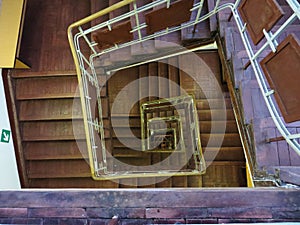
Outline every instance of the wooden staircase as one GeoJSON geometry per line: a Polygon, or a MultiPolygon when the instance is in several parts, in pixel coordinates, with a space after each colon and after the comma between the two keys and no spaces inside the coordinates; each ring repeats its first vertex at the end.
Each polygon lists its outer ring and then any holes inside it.
{"type": "MultiPolygon", "coordinates": [[[[214,51],[208,52],[198,52],[197,54],[211,69],[222,90],[222,96],[215,95],[215,91],[211,89],[210,96],[205,96],[187,74],[179,69],[186,58],[182,56],[173,57],[159,63],[155,62],[119,71],[112,76],[102,75],[103,79],[108,80],[101,92],[105,130],[106,147],[116,159],[128,164],[141,166],[156,163],[167,157],[166,153],[154,153],[150,154],[132,150],[122,144],[117,138],[111,126],[111,120],[117,121],[118,126],[114,128],[128,140],[126,130],[131,129],[135,136],[140,137],[140,129],[139,106],[143,101],[154,100],[156,96],[171,97],[181,95],[180,89],[166,83],[139,83],[135,90],[131,90],[128,96],[132,95],[141,96],[147,92],[149,97],[135,104],[130,113],[130,128],[124,124],[125,112],[111,113],[114,98],[125,85],[132,81],[145,77],[164,77],[175,83],[188,92],[195,95],[199,120],[202,146],[207,160],[210,164],[205,175],[201,176],[186,176],[172,177],[156,183],[156,178],[130,178],[131,185],[125,185],[117,180],[111,181],[96,181],[92,180],[88,163],[80,101],[77,89],[77,79],[66,36],[56,39],[54,35],[49,43],[49,36],[52,32],[65,33],[67,25],[74,21],[117,2],[113,0],[83,2],[79,0],[66,0],[62,8],[60,0],[51,1],[51,4],[41,0],[28,1],[21,52],[21,56],[33,67],[28,71],[13,71],[10,81],[13,96],[16,126],[15,131],[19,137],[16,144],[17,150],[19,169],[22,173],[22,186],[30,188],[104,188],[139,187],[229,187],[246,186],[245,161],[241,144],[226,84],[221,81],[221,68],[218,53],[214,51]],[[218,142],[224,136],[217,131],[210,133],[212,114],[220,125],[223,117],[221,108],[222,102],[221,96],[225,98],[226,112],[226,132],[220,150],[217,143],[214,147],[214,141],[218,142]],[[43,9],[44,14],[39,15],[38,19],[34,18],[37,7],[43,9]],[[207,156],[218,152],[214,161],[207,156]],[[213,143],[207,146],[208,140],[213,143]],[[153,181],[149,186],[149,179],[153,181]],[[51,14],[55,14],[55,20],[51,14]]],[[[111,53],[101,62],[109,66],[122,60],[128,60],[127,56],[137,49],[130,48],[121,52],[111,53]]],[[[198,30],[206,29],[207,38],[210,38],[209,21],[198,30]]],[[[128,7],[109,15],[109,19],[130,9],[128,7]]],[[[187,41],[187,30],[183,39],[183,32],[176,33],[178,39],[187,41]]],[[[160,51],[158,46],[148,46],[149,53],[160,51]]],[[[200,40],[204,37],[200,35],[196,40],[200,40]]]]}

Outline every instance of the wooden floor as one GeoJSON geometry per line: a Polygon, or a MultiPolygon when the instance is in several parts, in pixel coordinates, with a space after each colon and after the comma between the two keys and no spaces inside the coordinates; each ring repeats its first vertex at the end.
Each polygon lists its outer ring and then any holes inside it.
{"type": "MultiPolygon", "coordinates": [[[[11,80],[14,88],[15,104],[16,116],[18,140],[18,161],[22,176],[22,187],[37,188],[61,188],[65,187],[92,188],[117,188],[128,187],[117,180],[113,181],[96,181],[92,180],[88,163],[80,102],[77,87],[77,80],[66,34],[67,26],[73,22],[88,15],[92,12],[106,7],[116,1],[92,1],[68,0],[64,1],[56,0],[49,2],[38,0],[28,1],[20,58],[31,66],[31,70],[23,70],[13,71],[11,80]]],[[[168,60],[179,67],[185,65],[189,59],[181,56],[167,59],[165,63],[152,63],[118,72],[110,78],[101,94],[102,98],[106,143],[107,147],[116,158],[132,164],[150,164],[160,160],[165,156],[159,155],[139,155],[121,145],[111,129],[110,119],[119,119],[120,126],[118,129],[122,130],[122,115],[115,115],[110,113],[114,98],[124,86],[130,82],[142,77],[152,76],[156,77],[163,76],[175,82],[188,92],[195,95],[200,122],[201,140],[206,156],[219,150],[215,145],[206,146],[209,139],[216,140],[222,137],[218,132],[210,134],[211,118],[212,113],[218,121],[220,97],[213,94],[216,92],[212,89],[209,96],[205,96],[190,77],[177,68],[168,65],[168,60]],[[213,105],[209,107],[207,103],[207,98],[211,99],[213,105]]],[[[225,97],[227,120],[227,127],[222,146],[215,159],[207,169],[207,173],[203,176],[190,176],[173,177],[162,182],[156,183],[153,177],[153,185],[144,186],[148,178],[136,178],[131,180],[131,187],[230,187],[246,186],[245,161],[230,101],[228,90],[221,80],[222,70],[217,52],[198,52],[198,57],[204,61],[211,69],[214,76],[222,88],[221,95],[225,97]]],[[[158,87],[149,83],[138,86],[130,95],[139,95],[143,91],[147,91],[150,96],[159,93],[168,97],[179,95],[179,91],[158,83],[158,87]]],[[[131,119],[133,132],[139,135],[140,131],[138,108],[133,108],[131,119]]],[[[177,40],[188,41],[188,30],[178,34],[177,40]]],[[[110,54],[110,61],[118,61],[122,54],[110,54]]],[[[210,25],[206,23],[198,29],[209,29],[210,25]]],[[[197,69],[197,66],[192,66],[186,70],[197,69]]],[[[156,52],[160,46],[152,46],[156,52]]],[[[197,40],[203,39],[202,33],[197,40]]],[[[207,30],[205,34],[209,35],[211,31],[207,30]]],[[[109,17],[117,16],[111,13],[109,17]]],[[[199,77],[203,76],[198,72],[199,77]]],[[[126,7],[122,12],[126,12],[126,7]]]]}

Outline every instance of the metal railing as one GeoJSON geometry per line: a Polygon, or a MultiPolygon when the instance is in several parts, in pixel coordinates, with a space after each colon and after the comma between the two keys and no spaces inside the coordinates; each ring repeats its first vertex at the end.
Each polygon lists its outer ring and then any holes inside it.
{"type": "MultiPolygon", "coordinates": [[[[146,28],[148,24],[140,23],[139,18],[140,14],[155,7],[163,5],[170,6],[170,0],[157,0],[138,8],[137,4],[138,0],[125,0],[120,2],[70,25],[68,29],[68,37],[78,76],[79,85],[87,144],[90,162],[91,171],[94,179],[111,179],[108,177],[104,178],[100,178],[100,174],[108,174],[107,165],[101,104],[100,95],[101,84],[99,84],[94,63],[98,58],[103,56],[108,53],[137,44],[183,29],[196,25],[225,9],[230,9],[236,24],[253,69],[265,102],[273,120],[281,134],[289,145],[300,155],[300,145],[297,139],[300,138],[300,134],[291,134],[283,120],[277,106],[274,98],[257,59],[266,49],[271,48],[272,51],[276,51],[277,39],[282,32],[292,23],[297,19],[300,20],[300,7],[297,0],[285,0],[293,11],[292,15],[273,33],[264,31],[265,38],[266,42],[258,50],[254,51],[245,25],[240,16],[238,10],[240,0],[238,0],[234,3],[228,3],[220,4],[221,0],[216,0],[215,8],[206,14],[201,16],[204,0],[201,0],[190,9],[196,12],[196,18],[179,26],[172,27],[149,35],[143,35],[142,30],[146,28]],[[136,26],[132,29],[131,33],[136,33],[138,38],[126,43],[116,44],[109,48],[101,50],[97,49],[97,43],[91,40],[91,33],[104,28],[111,30],[113,25],[125,19],[129,19],[134,18],[136,26]],[[88,28],[83,28],[94,20],[129,4],[133,5],[132,10],[117,17],[88,28]],[[96,89],[99,114],[99,120],[94,120],[92,114],[90,106],[91,100],[88,90],[88,81],[96,89]],[[95,144],[95,132],[99,132],[101,147],[95,144]],[[85,55],[83,49],[87,45],[92,53],[87,56],[85,55]],[[99,163],[97,152],[99,147],[101,148],[101,155],[102,159],[99,163]]],[[[120,174],[115,176],[124,177],[120,174]]],[[[153,174],[148,176],[154,176],[153,174]]]]}

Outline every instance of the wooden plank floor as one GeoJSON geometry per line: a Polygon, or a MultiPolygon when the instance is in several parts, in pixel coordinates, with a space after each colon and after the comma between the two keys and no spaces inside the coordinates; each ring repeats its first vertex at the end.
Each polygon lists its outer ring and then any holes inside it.
{"type": "MultiPolygon", "coordinates": [[[[163,154],[146,154],[126,148],[117,138],[111,126],[111,118],[115,120],[118,125],[115,129],[126,139],[130,141],[124,122],[125,109],[123,104],[131,97],[146,95],[147,97],[133,106],[131,110],[130,123],[132,132],[138,137],[140,133],[139,105],[144,101],[156,99],[158,95],[165,97],[172,97],[180,95],[180,89],[172,83],[180,85],[189,92],[195,94],[198,112],[200,120],[201,140],[206,155],[212,155],[218,151],[215,161],[211,163],[205,176],[173,177],[163,181],[157,178],[136,178],[129,180],[130,185],[126,185],[118,180],[108,181],[92,181],[87,160],[87,155],[80,103],[77,87],[77,79],[67,39],[66,31],[69,24],[107,6],[114,1],[104,1],[100,3],[95,1],[68,0],[64,1],[56,0],[49,2],[38,0],[30,0],[26,16],[20,58],[32,66],[30,70],[13,71],[11,80],[15,88],[14,93],[16,100],[16,120],[18,124],[19,138],[19,165],[23,165],[20,170],[26,171],[26,175],[23,179],[23,187],[42,188],[113,188],[136,187],[197,187],[208,186],[212,187],[245,186],[245,162],[239,137],[226,85],[221,83],[221,68],[217,52],[199,53],[199,57],[207,64],[223,89],[221,96],[225,96],[226,114],[228,118],[225,137],[220,150],[213,144],[218,142],[223,138],[218,129],[211,135],[210,131],[212,114],[216,120],[217,128],[223,117],[220,108],[220,100],[213,89],[210,93],[210,105],[206,97],[193,82],[189,81],[190,86],[184,86],[189,83],[184,81],[189,80],[188,75],[170,64],[180,66],[186,59],[179,57],[168,58],[163,64],[155,62],[119,72],[110,78],[101,92],[101,96],[104,113],[105,140],[108,151],[117,158],[128,164],[137,165],[146,165],[159,162],[167,156],[163,154]],[[129,90],[122,90],[125,85],[139,78],[151,77],[155,80],[161,77],[169,79],[162,82],[137,83],[136,88],[129,90]],[[121,96],[120,109],[115,113],[111,113],[115,98],[121,90],[129,94],[121,96]],[[209,139],[213,145],[207,146],[209,139]]],[[[182,159],[178,157],[171,160],[169,165],[178,163],[182,159]]],[[[107,75],[99,74],[100,79],[109,79],[107,75]]],[[[197,66],[191,64],[190,70],[198,70],[197,66]]]]}

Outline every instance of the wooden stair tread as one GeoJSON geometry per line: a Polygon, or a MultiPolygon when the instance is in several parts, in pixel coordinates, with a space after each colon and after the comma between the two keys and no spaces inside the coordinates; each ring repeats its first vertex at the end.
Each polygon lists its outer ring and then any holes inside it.
{"type": "Polygon", "coordinates": [[[218,99],[218,98],[216,99],[196,99],[195,101],[197,109],[224,109],[222,108],[228,109],[232,108],[231,102],[230,98],[218,99]]]}
{"type": "Polygon", "coordinates": [[[76,77],[77,76],[76,71],[37,71],[25,70],[21,70],[23,71],[14,72],[12,73],[12,77],[15,78],[35,78],[56,77],[68,76],[72,76],[76,77]]]}
{"type": "Polygon", "coordinates": [[[36,99],[41,99],[62,98],[69,98],[78,97],[79,93],[77,89],[78,84],[77,77],[73,76],[65,76],[63,77],[58,77],[36,78],[25,78],[16,80],[16,96],[17,100],[36,99]]]}
{"type": "Polygon", "coordinates": [[[35,141],[37,142],[26,142],[24,145],[24,152],[26,160],[50,160],[73,159],[77,159],[88,158],[88,156],[86,148],[86,142],[84,141],[57,141],[45,142],[41,142],[35,141]]]}
{"type": "Polygon", "coordinates": [[[234,114],[232,109],[222,110],[215,109],[211,110],[198,110],[198,117],[200,121],[204,120],[210,120],[214,119],[214,121],[222,120],[226,119],[229,120],[233,120],[235,119],[234,114]]]}
{"type": "Polygon", "coordinates": [[[208,143],[210,143],[210,146],[208,147],[219,147],[220,145],[224,147],[239,147],[241,146],[241,142],[238,133],[227,133],[223,134],[200,134],[200,137],[202,146],[207,146],[208,143]]]}
{"type": "Polygon", "coordinates": [[[238,133],[238,129],[235,120],[228,120],[226,121],[199,121],[200,130],[200,134],[205,133],[221,133],[225,131],[227,133],[238,133]],[[213,130],[211,130],[212,128],[213,125],[213,130]]]}
{"type": "Polygon", "coordinates": [[[28,173],[28,177],[32,179],[35,178],[61,178],[84,177],[90,177],[90,169],[88,163],[83,159],[76,159],[72,160],[68,159],[69,160],[57,160],[35,161],[30,161],[29,160],[28,165],[30,169],[28,173]]]}
{"type": "Polygon", "coordinates": [[[82,118],[80,99],[78,98],[70,98],[68,99],[34,100],[20,101],[19,116],[20,121],[46,120],[56,120],[77,119],[82,118]]]}
{"type": "Polygon", "coordinates": [[[211,147],[203,148],[204,156],[206,161],[212,161],[212,159],[216,161],[243,161],[245,157],[244,156],[243,149],[240,145],[240,147],[225,147],[217,148],[211,147]]]}
{"type": "Polygon", "coordinates": [[[85,139],[85,135],[83,127],[83,121],[50,121],[46,122],[24,122],[22,125],[22,131],[23,141],[40,141],[45,140],[43,141],[54,140],[75,140],[75,138],[81,139],[85,139]],[[76,134],[76,138],[73,131],[73,127],[77,132],[78,130],[78,134],[76,134]]]}

